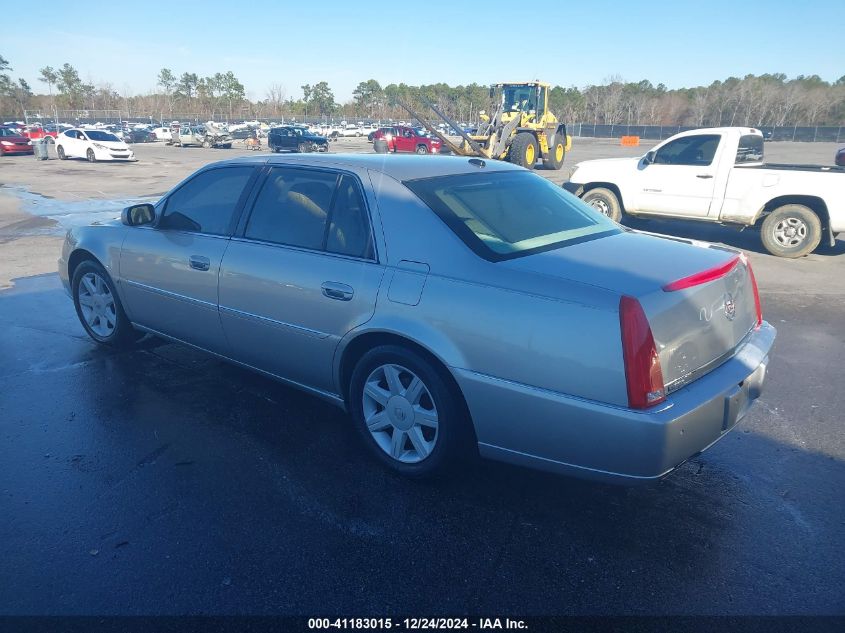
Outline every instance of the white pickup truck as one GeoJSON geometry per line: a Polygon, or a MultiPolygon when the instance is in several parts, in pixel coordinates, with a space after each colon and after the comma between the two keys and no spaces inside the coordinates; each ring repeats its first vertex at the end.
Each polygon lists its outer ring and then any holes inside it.
{"type": "Polygon", "coordinates": [[[845,232],[845,168],[807,165],[763,164],[763,137],[760,131],[752,128],[729,127],[701,129],[683,132],[663,141],[641,157],[584,161],[577,164],[564,188],[614,220],[619,221],[623,215],[674,218],[747,226],[760,226],[762,244],[773,255],[795,258],[811,253],[824,238],[834,245],[836,233],[845,232]]]}

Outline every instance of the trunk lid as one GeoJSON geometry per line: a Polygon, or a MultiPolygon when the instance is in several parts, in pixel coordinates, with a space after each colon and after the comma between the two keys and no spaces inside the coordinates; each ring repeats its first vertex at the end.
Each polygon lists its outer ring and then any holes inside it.
{"type": "Polygon", "coordinates": [[[651,327],[668,393],[674,391],[727,360],[757,323],[755,292],[749,268],[743,256],[735,252],[690,241],[630,232],[622,233],[504,262],[507,267],[552,277],[562,278],[607,289],[639,300],[651,327]],[[722,270],[682,288],[671,290],[673,282],[718,269],[722,270]]]}

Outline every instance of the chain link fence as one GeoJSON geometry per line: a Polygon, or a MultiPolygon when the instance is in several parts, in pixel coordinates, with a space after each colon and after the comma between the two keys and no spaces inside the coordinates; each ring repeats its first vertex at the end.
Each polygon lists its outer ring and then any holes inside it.
{"type": "MultiPolygon", "coordinates": [[[[624,136],[637,136],[645,140],[663,140],[681,132],[700,128],[693,126],[620,125],[602,125],[583,123],[567,125],[570,134],[577,137],[608,138],[618,138],[624,136]]],[[[827,126],[757,126],[766,140],[779,141],[818,142],[838,142],[845,143],[845,127],[827,126]]]]}

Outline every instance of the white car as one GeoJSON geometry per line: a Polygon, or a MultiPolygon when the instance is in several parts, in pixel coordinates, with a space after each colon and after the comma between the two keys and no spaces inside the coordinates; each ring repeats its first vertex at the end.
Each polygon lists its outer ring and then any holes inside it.
{"type": "Polygon", "coordinates": [[[340,136],[347,137],[359,137],[363,135],[362,128],[353,124],[349,124],[340,130],[340,136]]]}
{"type": "Polygon", "coordinates": [[[171,140],[171,133],[169,127],[157,127],[152,130],[152,132],[155,136],[157,140],[164,140],[168,141],[171,140]]]}
{"type": "Polygon", "coordinates": [[[100,130],[72,128],[59,135],[56,140],[56,151],[60,161],[69,158],[86,158],[89,162],[106,161],[133,161],[137,160],[134,154],[125,143],[112,133],[100,130]]]}

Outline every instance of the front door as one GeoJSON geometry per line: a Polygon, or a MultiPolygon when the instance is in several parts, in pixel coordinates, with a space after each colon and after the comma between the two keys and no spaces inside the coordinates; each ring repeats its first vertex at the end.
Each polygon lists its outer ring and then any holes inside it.
{"type": "Polygon", "coordinates": [[[232,346],[235,359],[297,383],[329,393],[336,393],[332,372],[334,354],[340,339],[351,330],[371,318],[384,269],[376,261],[369,218],[360,183],[354,176],[325,170],[272,167],[256,198],[242,235],[234,237],[223,259],[220,276],[220,316],[226,336],[232,346]]]}
{"type": "Polygon", "coordinates": [[[698,134],[679,138],[659,148],[652,164],[644,165],[637,180],[638,186],[632,208],[648,213],[695,217],[707,217],[713,197],[718,166],[717,151],[721,137],[717,134],[698,134]]]}
{"type": "Polygon", "coordinates": [[[128,231],[120,256],[120,279],[128,315],[133,322],[208,350],[223,354],[227,353],[218,313],[218,277],[221,261],[228,245],[236,210],[256,168],[251,166],[212,168],[197,174],[169,195],[159,206],[162,214],[153,227],[137,227],[128,231]]]}

